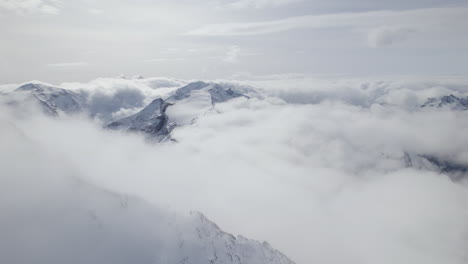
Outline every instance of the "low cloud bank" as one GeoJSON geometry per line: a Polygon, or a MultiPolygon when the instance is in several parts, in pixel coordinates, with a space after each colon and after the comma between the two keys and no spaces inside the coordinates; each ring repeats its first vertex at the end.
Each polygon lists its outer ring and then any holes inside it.
{"type": "MultiPolygon", "coordinates": [[[[35,146],[34,153],[52,153],[38,164],[58,164],[82,179],[115,191],[136,195],[152,203],[178,211],[201,210],[227,230],[270,242],[299,263],[466,263],[468,240],[468,187],[465,179],[455,183],[446,175],[431,170],[410,168],[405,163],[405,153],[446,157],[468,165],[467,112],[442,109],[419,109],[420,105],[429,97],[450,94],[467,95],[468,83],[465,79],[427,80],[376,80],[303,78],[291,80],[253,80],[240,83],[228,82],[231,86],[249,90],[252,85],[263,95],[251,99],[239,98],[215,106],[214,110],[200,116],[194,124],[174,129],[173,136],[179,143],[153,145],[147,144],[140,135],[106,131],[85,118],[69,117],[53,119],[35,115],[19,118],[3,113],[4,123],[15,127],[14,132],[4,133],[1,138],[16,150],[19,145],[35,146]]],[[[114,102],[136,108],[157,96],[169,94],[177,85],[169,81],[157,89],[140,88],[137,80],[103,81],[99,86],[86,85],[96,106],[105,105],[112,106],[114,102]],[[134,96],[125,97],[127,87],[139,87],[131,91],[134,96]]],[[[35,172],[30,155],[16,155],[14,160],[6,159],[11,150],[2,147],[1,175],[15,175],[20,168],[6,164],[19,161],[28,175],[35,172]]],[[[15,192],[3,192],[11,203],[9,209],[17,206],[15,192]]],[[[66,88],[81,89],[82,84],[63,84],[66,88]]],[[[50,173],[60,179],[60,171],[50,173]]]]}

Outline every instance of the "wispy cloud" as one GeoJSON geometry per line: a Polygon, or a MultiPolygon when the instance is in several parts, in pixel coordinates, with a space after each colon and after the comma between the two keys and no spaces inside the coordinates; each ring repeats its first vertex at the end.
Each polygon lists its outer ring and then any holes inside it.
{"type": "Polygon", "coordinates": [[[144,60],[144,62],[163,62],[178,61],[182,61],[186,59],[184,58],[154,58],[150,59],[144,60]]]}
{"type": "Polygon", "coordinates": [[[375,46],[387,45],[410,36],[413,31],[429,32],[434,29],[441,29],[447,32],[456,31],[458,36],[468,25],[468,7],[460,7],[458,8],[432,8],[398,11],[381,11],[359,12],[337,13],[332,14],[297,16],[284,19],[256,22],[213,24],[205,25],[187,32],[186,35],[203,36],[247,36],[274,33],[303,28],[314,29],[339,28],[357,31],[371,32],[368,37],[375,46]]]}
{"type": "Polygon", "coordinates": [[[233,2],[232,2],[227,5],[229,7],[238,9],[249,8],[262,8],[277,7],[289,4],[298,2],[302,2],[304,0],[237,0],[233,2]]]}
{"type": "Polygon", "coordinates": [[[238,46],[234,45],[229,47],[227,52],[223,60],[226,62],[231,63],[235,63],[239,61],[239,57],[241,53],[241,48],[238,46]]]}
{"type": "Polygon", "coordinates": [[[90,64],[86,62],[64,62],[62,63],[53,63],[47,64],[47,66],[52,67],[77,67],[86,66],[90,64]]]}
{"type": "Polygon", "coordinates": [[[96,9],[92,8],[94,9],[90,9],[87,11],[91,14],[95,15],[99,15],[103,13],[103,10],[99,9],[96,9]]]}
{"type": "Polygon", "coordinates": [[[38,13],[47,14],[54,14],[52,15],[59,14],[60,10],[59,6],[61,2],[58,0],[0,0],[0,9],[1,9],[23,15],[38,13]]]}

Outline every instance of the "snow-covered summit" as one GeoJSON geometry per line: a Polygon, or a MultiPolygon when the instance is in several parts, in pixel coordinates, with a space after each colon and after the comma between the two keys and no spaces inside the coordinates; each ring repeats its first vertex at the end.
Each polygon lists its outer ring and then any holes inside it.
{"type": "Polygon", "coordinates": [[[244,97],[248,98],[249,97],[236,91],[228,87],[225,87],[219,84],[215,83],[208,83],[202,81],[194,82],[187,85],[176,90],[175,94],[169,97],[166,101],[173,102],[183,100],[189,97],[198,92],[202,92],[210,94],[211,103],[213,104],[218,103],[225,102],[234,98],[240,97],[244,97]]]}
{"type": "Polygon", "coordinates": [[[44,112],[45,113],[51,115],[58,115],[59,112],[63,112],[69,114],[80,112],[82,109],[79,98],[79,95],[74,93],[71,91],[40,82],[31,82],[22,85],[14,90],[14,93],[17,95],[16,98],[23,98],[20,100],[32,100],[39,104],[44,112]]]}
{"type": "Polygon", "coordinates": [[[199,81],[188,84],[176,90],[173,95],[165,100],[159,98],[155,100],[138,113],[116,120],[107,125],[108,128],[117,129],[128,131],[136,131],[143,132],[152,136],[157,136],[160,140],[165,138],[171,131],[173,127],[187,125],[193,123],[195,119],[212,110],[215,104],[225,102],[235,98],[242,97],[249,98],[249,97],[228,87],[225,87],[219,84],[199,81]]]}
{"type": "Polygon", "coordinates": [[[120,119],[112,122],[106,126],[109,128],[130,131],[140,131],[151,135],[160,136],[166,136],[169,132],[167,128],[168,116],[165,114],[167,106],[171,105],[160,98],[154,100],[147,106],[143,109],[137,113],[120,119]]]}
{"type": "Polygon", "coordinates": [[[451,110],[468,110],[468,98],[461,98],[456,96],[452,94],[450,94],[450,95],[437,98],[430,98],[420,107],[432,107],[443,108],[447,108],[451,110]]]}
{"type": "Polygon", "coordinates": [[[181,100],[190,96],[190,93],[193,91],[200,90],[209,86],[211,85],[202,81],[197,81],[199,82],[193,82],[176,90],[175,94],[168,98],[167,101],[181,100]]]}

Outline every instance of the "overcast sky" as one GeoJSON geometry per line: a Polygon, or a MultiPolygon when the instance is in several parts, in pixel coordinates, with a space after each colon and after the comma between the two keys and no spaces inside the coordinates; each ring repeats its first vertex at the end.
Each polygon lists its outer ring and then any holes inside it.
{"type": "Polygon", "coordinates": [[[0,83],[22,82],[34,79],[56,83],[64,81],[84,81],[103,76],[134,75],[205,79],[222,78],[232,78],[241,75],[258,75],[291,73],[367,75],[408,74],[466,74],[468,70],[468,4],[466,0],[404,0],[383,1],[361,0],[213,0],[196,1],[192,0],[111,0],[92,1],[88,0],[0,0],[0,83]]]}

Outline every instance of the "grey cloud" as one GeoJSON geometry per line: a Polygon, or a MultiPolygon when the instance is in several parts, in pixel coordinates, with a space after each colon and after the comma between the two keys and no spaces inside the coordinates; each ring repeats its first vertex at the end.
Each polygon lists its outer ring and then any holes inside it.
{"type": "Polygon", "coordinates": [[[418,31],[410,28],[393,28],[383,27],[381,28],[377,28],[370,31],[368,35],[368,44],[372,47],[379,47],[390,46],[396,42],[403,41],[410,37],[410,36],[418,31]]]}

